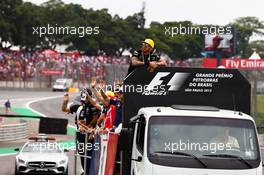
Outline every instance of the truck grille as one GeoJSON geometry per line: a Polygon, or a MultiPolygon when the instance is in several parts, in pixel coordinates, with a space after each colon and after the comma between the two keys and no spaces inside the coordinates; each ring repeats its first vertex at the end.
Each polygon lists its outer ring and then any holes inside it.
{"type": "Polygon", "coordinates": [[[34,162],[29,162],[28,165],[29,167],[36,168],[51,168],[56,167],[56,163],[54,162],[48,162],[40,161],[36,161],[34,162]]]}

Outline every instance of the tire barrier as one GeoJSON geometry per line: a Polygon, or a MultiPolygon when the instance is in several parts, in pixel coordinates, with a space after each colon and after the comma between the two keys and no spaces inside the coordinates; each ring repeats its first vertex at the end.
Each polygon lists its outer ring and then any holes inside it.
{"type": "Polygon", "coordinates": [[[11,141],[20,139],[24,139],[28,137],[28,122],[23,120],[23,122],[17,124],[13,124],[1,125],[0,130],[0,142],[3,141],[11,141]]]}

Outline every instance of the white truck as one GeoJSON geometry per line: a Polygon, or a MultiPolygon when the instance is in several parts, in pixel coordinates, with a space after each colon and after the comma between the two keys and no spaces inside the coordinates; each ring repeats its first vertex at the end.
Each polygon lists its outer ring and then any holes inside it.
{"type": "Polygon", "coordinates": [[[243,113],[204,106],[183,106],[175,105],[170,107],[151,107],[141,108],[137,116],[132,118],[131,122],[136,122],[133,140],[132,158],[137,160],[131,162],[131,174],[138,175],[182,174],[187,175],[255,175],[262,175],[262,168],[260,150],[258,144],[256,129],[253,118],[243,113]]]}
{"type": "Polygon", "coordinates": [[[72,85],[72,81],[73,83],[72,79],[60,78],[62,79],[56,79],[52,88],[53,91],[67,91],[72,85]]]}
{"type": "Polygon", "coordinates": [[[138,69],[126,78],[124,82],[124,89],[123,128],[120,136],[120,140],[119,144],[122,151],[122,174],[129,175],[159,175],[163,174],[198,175],[262,175],[262,161],[255,122],[250,115],[250,93],[251,87],[247,80],[242,76],[238,70],[230,69],[209,69],[163,68],[150,73],[143,69],[138,69]],[[132,85],[138,86],[139,85],[146,87],[140,92],[131,92],[132,85]],[[128,93],[126,87],[130,87],[130,91],[128,93]]]}

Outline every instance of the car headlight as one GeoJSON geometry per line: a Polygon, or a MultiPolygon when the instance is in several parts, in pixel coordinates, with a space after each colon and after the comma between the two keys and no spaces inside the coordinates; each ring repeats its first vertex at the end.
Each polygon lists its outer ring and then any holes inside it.
{"type": "Polygon", "coordinates": [[[66,160],[63,160],[58,163],[62,164],[66,163],[66,160]]]}
{"type": "Polygon", "coordinates": [[[25,161],[19,158],[18,157],[18,162],[24,164],[25,164],[25,161]]]}

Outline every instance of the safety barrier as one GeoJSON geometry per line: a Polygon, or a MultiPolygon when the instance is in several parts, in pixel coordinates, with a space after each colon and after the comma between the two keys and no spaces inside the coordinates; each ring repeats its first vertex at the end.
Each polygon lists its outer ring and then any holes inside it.
{"type": "Polygon", "coordinates": [[[0,130],[0,141],[10,141],[14,140],[23,139],[28,137],[28,123],[27,121],[23,121],[23,122],[17,124],[13,124],[1,125],[0,130]]]}

